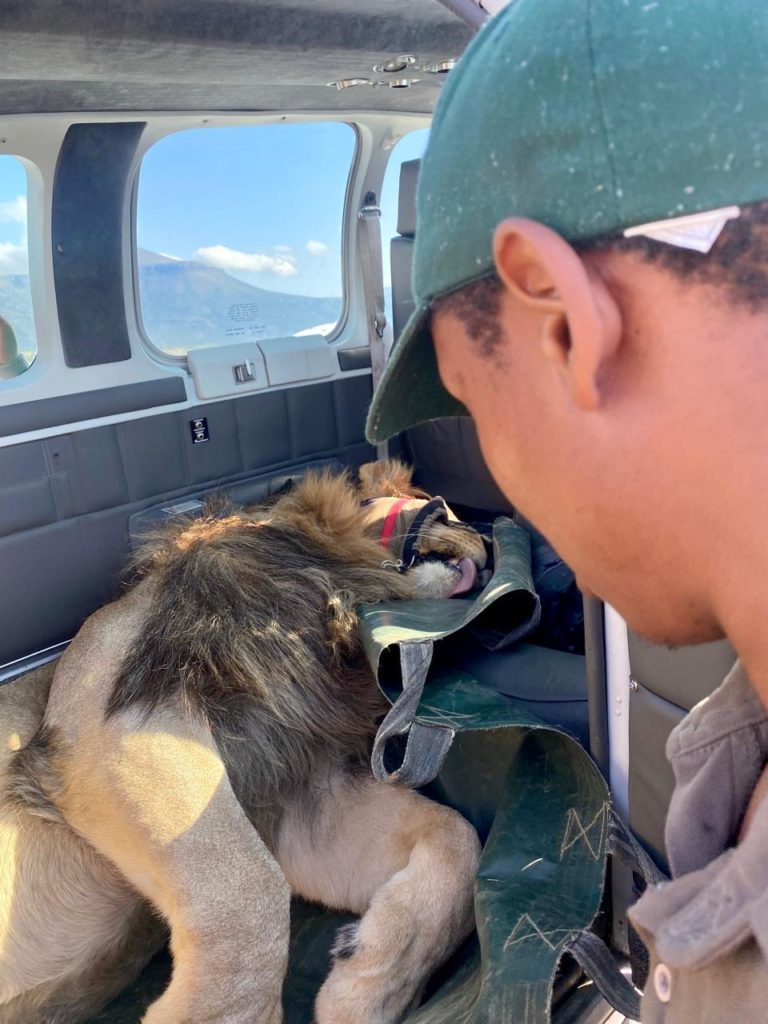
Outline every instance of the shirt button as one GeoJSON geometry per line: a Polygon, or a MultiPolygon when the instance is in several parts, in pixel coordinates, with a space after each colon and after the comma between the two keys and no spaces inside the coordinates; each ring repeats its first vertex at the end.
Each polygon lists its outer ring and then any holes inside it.
{"type": "Polygon", "coordinates": [[[669,969],[665,964],[661,963],[655,967],[653,978],[655,992],[660,1002],[665,1003],[670,1002],[672,991],[672,977],[669,969]]]}

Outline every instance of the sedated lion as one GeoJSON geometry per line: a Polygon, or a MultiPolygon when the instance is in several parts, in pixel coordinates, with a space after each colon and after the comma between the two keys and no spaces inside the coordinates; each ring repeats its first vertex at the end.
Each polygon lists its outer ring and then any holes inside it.
{"type": "Polygon", "coordinates": [[[281,988],[286,968],[290,893],[360,915],[359,923],[340,932],[331,969],[315,1003],[317,1024],[385,1024],[399,1020],[429,974],[471,930],[473,884],[479,853],[478,837],[462,816],[411,791],[373,780],[369,765],[371,742],[385,707],[357,640],[355,607],[360,603],[418,596],[448,596],[472,587],[486,560],[481,537],[414,491],[404,466],[387,460],[362,468],[357,489],[345,476],[311,475],[286,494],[252,511],[219,510],[165,530],[144,551],[141,579],[119,600],[90,616],[54,670],[50,665],[0,690],[0,1024],[70,1024],[87,1019],[135,977],[169,934],[174,969],[167,989],[142,1018],[146,1024],[275,1024],[282,1019],[281,988]]]}

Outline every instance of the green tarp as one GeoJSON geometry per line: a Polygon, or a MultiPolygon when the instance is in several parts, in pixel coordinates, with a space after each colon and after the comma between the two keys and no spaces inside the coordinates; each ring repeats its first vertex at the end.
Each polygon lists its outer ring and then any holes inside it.
{"type": "MultiPolygon", "coordinates": [[[[606,785],[594,764],[574,739],[537,719],[525,707],[481,685],[468,673],[443,668],[429,675],[413,720],[424,738],[429,730],[447,733],[451,743],[437,778],[423,791],[461,811],[477,829],[485,844],[476,884],[477,935],[467,942],[431,985],[425,1002],[406,1017],[408,1024],[545,1024],[549,1021],[552,984],[563,951],[574,937],[592,926],[604,889],[610,807],[606,785]]],[[[539,612],[530,571],[530,550],[527,532],[503,518],[494,525],[494,576],[479,597],[441,601],[396,602],[361,608],[361,628],[366,651],[385,695],[393,702],[401,693],[401,660],[393,656],[402,644],[419,645],[428,660],[430,644],[461,629],[472,629],[489,647],[521,638],[535,626],[539,612]]],[[[284,997],[287,1024],[310,1024],[312,997],[327,973],[328,953],[337,925],[349,920],[306,907],[297,909],[291,964],[284,997]]]]}

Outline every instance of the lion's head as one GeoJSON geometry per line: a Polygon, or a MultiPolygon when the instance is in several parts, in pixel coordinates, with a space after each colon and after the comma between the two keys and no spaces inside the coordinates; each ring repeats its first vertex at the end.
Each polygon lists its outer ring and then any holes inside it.
{"type": "Polygon", "coordinates": [[[485,541],[473,528],[461,522],[441,497],[432,497],[413,484],[411,470],[397,459],[387,459],[361,466],[359,473],[359,496],[365,512],[365,531],[389,551],[394,566],[414,583],[418,597],[449,597],[466,593],[476,587],[487,561],[485,541]]]}

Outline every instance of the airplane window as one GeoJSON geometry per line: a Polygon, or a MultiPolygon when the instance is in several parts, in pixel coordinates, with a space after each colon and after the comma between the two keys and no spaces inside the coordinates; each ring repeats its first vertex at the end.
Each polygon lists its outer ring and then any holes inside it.
{"type": "Polygon", "coordinates": [[[14,156],[0,154],[0,388],[3,381],[19,376],[31,365],[37,354],[37,341],[33,313],[29,272],[27,229],[27,174],[23,162],[14,156]]]}
{"type": "Polygon", "coordinates": [[[333,121],[192,129],[176,133],[157,142],[143,158],[138,187],[136,236],[140,312],[145,334],[153,345],[171,355],[184,356],[190,349],[304,334],[332,334],[342,315],[344,303],[341,251],[345,192],[357,140],[353,127],[333,121]]]}
{"type": "Polygon", "coordinates": [[[385,310],[388,322],[392,324],[392,299],[390,258],[391,240],[397,233],[400,173],[402,163],[415,159],[420,159],[425,151],[429,135],[429,129],[425,128],[409,132],[395,146],[388,161],[383,182],[380,206],[381,210],[382,262],[385,287],[385,310]]]}

